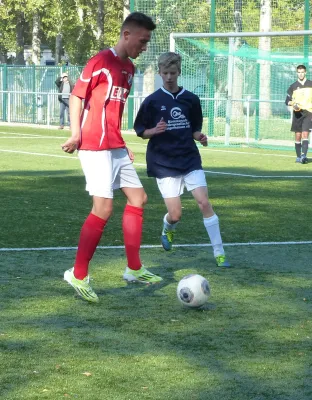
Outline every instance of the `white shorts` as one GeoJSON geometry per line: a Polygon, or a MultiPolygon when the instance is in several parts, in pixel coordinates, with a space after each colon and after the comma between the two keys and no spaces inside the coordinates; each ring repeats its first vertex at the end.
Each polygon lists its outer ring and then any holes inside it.
{"type": "Polygon", "coordinates": [[[141,188],[142,185],[125,148],[119,148],[117,149],[97,151],[83,150],[79,150],[78,154],[85,177],[86,181],[86,189],[92,197],[93,196],[108,198],[113,198],[113,190],[125,187],[137,188],[141,188]]]}
{"type": "Polygon", "coordinates": [[[178,197],[182,195],[186,186],[187,191],[191,191],[199,187],[207,187],[207,184],[204,172],[203,170],[195,170],[186,175],[183,175],[174,177],[156,178],[157,184],[163,198],[169,198],[178,197]]]}

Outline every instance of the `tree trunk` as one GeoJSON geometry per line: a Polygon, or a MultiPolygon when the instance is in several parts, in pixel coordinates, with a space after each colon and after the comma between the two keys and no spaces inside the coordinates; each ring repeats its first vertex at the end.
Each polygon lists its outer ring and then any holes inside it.
{"type": "Polygon", "coordinates": [[[154,92],[154,89],[155,73],[152,65],[149,65],[144,72],[143,79],[143,95],[144,97],[154,92]]]}
{"type": "Polygon", "coordinates": [[[25,23],[24,14],[22,11],[16,11],[16,61],[15,61],[17,65],[25,65],[24,52],[24,27],[25,23]]]}
{"type": "Polygon", "coordinates": [[[63,34],[59,33],[56,35],[55,42],[55,65],[59,65],[61,63],[62,49],[62,35],[63,34]]]}
{"type": "Polygon", "coordinates": [[[98,0],[98,9],[97,22],[97,26],[96,39],[98,40],[99,46],[99,50],[103,49],[105,45],[104,40],[104,0],[98,0]]]}
{"type": "MultiPolygon", "coordinates": [[[[271,74],[270,61],[266,60],[260,60],[260,100],[270,100],[271,74]]],[[[271,0],[261,0],[260,7],[260,32],[270,32],[272,25],[272,7],[271,0]]],[[[260,117],[267,118],[271,116],[271,103],[267,102],[260,102],[259,108],[260,112],[260,117]]],[[[271,37],[259,37],[259,50],[261,51],[270,52],[271,48],[271,37]]]]}
{"type": "Polygon", "coordinates": [[[36,65],[40,65],[41,50],[40,49],[41,42],[40,37],[40,31],[39,33],[40,27],[40,18],[39,11],[35,11],[33,18],[32,40],[32,62],[36,65]]]}
{"type": "Polygon", "coordinates": [[[7,50],[2,46],[0,46],[0,63],[3,64],[7,63],[7,50]]]}
{"type": "Polygon", "coordinates": [[[124,7],[123,14],[124,20],[130,13],[130,2],[129,0],[125,0],[124,3],[124,7]]]}
{"type": "MultiPolygon", "coordinates": [[[[243,93],[243,79],[242,62],[238,57],[234,57],[233,80],[233,91],[232,95],[233,99],[242,99],[243,93]]],[[[234,0],[234,28],[235,32],[242,32],[242,0],[234,0]]],[[[243,116],[243,102],[236,101],[232,103],[232,117],[239,118],[243,116]]],[[[238,50],[242,46],[242,41],[240,37],[235,38],[234,51],[238,50]]]]}

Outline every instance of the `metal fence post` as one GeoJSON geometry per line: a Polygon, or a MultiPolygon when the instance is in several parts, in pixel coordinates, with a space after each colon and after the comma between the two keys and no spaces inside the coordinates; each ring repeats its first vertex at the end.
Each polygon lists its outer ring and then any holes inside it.
{"type": "Polygon", "coordinates": [[[3,121],[7,121],[7,94],[6,92],[8,88],[8,83],[7,64],[4,64],[3,69],[3,88],[2,90],[4,91],[3,96],[3,107],[2,111],[3,115],[3,121]]]}
{"type": "Polygon", "coordinates": [[[35,123],[36,105],[36,100],[37,102],[35,91],[36,93],[36,66],[34,63],[32,66],[32,90],[34,94],[33,96],[32,107],[32,123],[35,123]]]}
{"type": "Polygon", "coordinates": [[[250,122],[250,102],[251,96],[247,96],[246,101],[246,123],[245,128],[246,142],[247,146],[249,144],[249,140],[250,122]]]}
{"type": "Polygon", "coordinates": [[[228,68],[228,88],[227,93],[226,112],[226,116],[225,137],[225,145],[229,145],[230,141],[231,124],[232,104],[233,81],[234,57],[233,53],[234,51],[234,37],[230,37],[229,40],[229,47],[228,68]]]}
{"type": "Polygon", "coordinates": [[[50,95],[48,92],[47,99],[47,126],[50,127],[50,110],[51,106],[50,102],[51,104],[50,99],[50,95]]]}
{"type": "Polygon", "coordinates": [[[9,92],[8,91],[7,96],[8,101],[7,104],[8,111],[7,114],[7,122],[10,123],[11,121],[11,93],[9,92]]]}
{"type": "Polygon", "coordinates": [[[260,64],[258,61],[256,64],[256,98],[258,101],[256,102],[255,109],[256,116],[255,117],[255,140],[259,140],[259,136],[260,110],[260,106],[259,102],[260,98],[260,64]]]}

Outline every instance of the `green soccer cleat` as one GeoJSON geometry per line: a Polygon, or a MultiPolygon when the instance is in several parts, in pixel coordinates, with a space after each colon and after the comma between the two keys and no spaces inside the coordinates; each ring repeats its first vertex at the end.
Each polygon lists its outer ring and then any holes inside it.
{"type": "Polygon", "coordinates": [[[161,242],[164,249],[164,250],[169,251],[172,249],[172,244],[175,232],[176,231],[170,230],[172,231],[165,229],[163,230],[164,234],[161,235],[161,242]]]}
{"type": "Polygon", "coordinates": [[[73,272],[73,268],[72,268],[64,272],[64,280],[66,281],[75,289],[79,296],[80,296],[85,300],[89,302],[95,302],[93,303],[99,302],[98,296],[96,294],[91,287],[89,283],[89,276],[86,277],[82,280],[76,279],[73,272]]]}
{"type": "Polygon", "coordinates": [[[227,260],[225,256],[226,255],[220,255],[215,257],[217,266],[220,267],[227,267],[227,268],[231,267],[230,263],[227,260]]]}
{"type": "Polygon", "coordinates": [[[143,265],[139,270],[133,270],[128,267],[127,266],[123,275],[123,279],[127,281],[128,282],[138,282],[148,284],[152,284],[161,282],[163,279],[147,270],[143,265]]]}

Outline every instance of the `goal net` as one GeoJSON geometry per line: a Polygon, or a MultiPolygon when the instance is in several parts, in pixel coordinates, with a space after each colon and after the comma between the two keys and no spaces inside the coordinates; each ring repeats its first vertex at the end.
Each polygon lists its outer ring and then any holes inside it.
{"type": "Polygon", "coordinates": [[[296,67],[302,64],[306,66],[308,78],[312,68],[311,50],[307,37],[312,31],[300,31],[286,32],[271,32],[271,33],[256,32],[244,33],[211,34],[171,33],[170,38],[170,50],[180,53],[182,57],[182,71],[180,79],[180,84],[200,97],[204,114],[204,130],[210,137],[210,144],[243,145],[269,147],[293,146],[294,136],[290,131],[291,109],[284,104],[288,87],[297,79],[296,67]]]}
{"type": "Polygon", "coordinates": [[[137,68],[134,89],[134,116],[141,99],[159,87],[160,82],[157,72],[157,59],[160,54],[169,50],[170,32],[187,32],[191,33],[214,32],[242,32],[241,36],[233,37],[234,43],[230,43],[230,35],[205,37],[176,36],[174,49],[183,56],[183,68],[180,84],[200,95],[205,115],[204,129],[211,137],[210,143],[235,144],[248,143],[276,146],[280,140],[283,145],[294,139],[290,131],[290,123],[291,113],[284,103],[288,86],[297,79],[296,66],[300,64],[306,65],[308,72],[307,76],[312,79],[311,60],[308,56],[311,52],[308,35],[303,34],[311,28],[311,2],[304,0],[294,2],[280,1],[264,1],[260,2],[225,0],[133,0],[129,2],[131,11],[141,11],[153,17],[157,25],[147,50],[135,61],[137,68]],[[282,32],[284,36],[261,37],[261,31],[282,32]],[[292,31],[301,31],[293,35],[292,31]]]}

